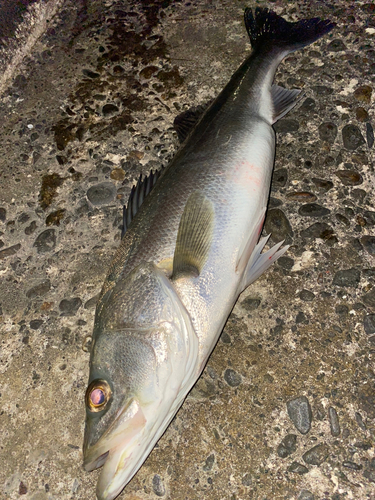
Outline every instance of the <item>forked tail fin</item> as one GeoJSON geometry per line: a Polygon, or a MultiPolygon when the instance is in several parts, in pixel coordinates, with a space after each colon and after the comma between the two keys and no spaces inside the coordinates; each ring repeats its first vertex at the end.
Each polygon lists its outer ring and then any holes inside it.
{"type": "Polygon", "coordinates": [[[267,50],[274,49],[278,49],[283,52],[290,52],[299,49],[312,43],[333,29],[336,24],[328,20],[322,20],[318,18],[304,19],[297,22],[288,22],[280,16],[266,8],[256,8],[254,16],[252,9],[246,7],[244,15],[245,23],[254,51],[262,46],[267,50]]]}

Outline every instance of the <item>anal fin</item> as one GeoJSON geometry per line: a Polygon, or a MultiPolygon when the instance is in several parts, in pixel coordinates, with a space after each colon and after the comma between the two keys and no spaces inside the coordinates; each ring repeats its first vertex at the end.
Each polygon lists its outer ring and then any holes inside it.
{"type": "Polygon", "coordinates": [[[177,279],[184,276],[198,276],[207,260],[212,241],[214,224],[214,208],[212,202],[202,193],[196,190],[188,199],[181,218],[178,230],[173,262],[173,271],[171,279],[177,279]]]}
{"type": "Polygon", "coordinates": [[[273,124],[285,115],[300,101],[304,94],[301,90],[295,89],[289,90],[274,84],[271,88],[271,94],[274,111],[273,114],[273,124]]]}
{"type": "Polygon", "coordinates": [[[280,249],[284,241],[278,243],[265,252],[261,253],[270,236],[270,235],[262,238],[255,247],[244,273],[241,284],[240,293],[244,290],[259,277],[280,257],[289,249],[289,245],[286,246],[280,249]]]}

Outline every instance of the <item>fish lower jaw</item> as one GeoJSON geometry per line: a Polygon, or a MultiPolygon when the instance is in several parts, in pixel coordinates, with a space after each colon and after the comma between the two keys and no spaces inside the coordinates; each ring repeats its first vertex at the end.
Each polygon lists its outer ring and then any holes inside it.
{"type": "Polygon", "coordinates": [[[105,452],[95,459],[90,461],[90,462],[85,461],[83,465],[85,470],[89,472],[90,472],[94,470],[103,466],[108,457],[110,449],[109,451],[105,452]]]}

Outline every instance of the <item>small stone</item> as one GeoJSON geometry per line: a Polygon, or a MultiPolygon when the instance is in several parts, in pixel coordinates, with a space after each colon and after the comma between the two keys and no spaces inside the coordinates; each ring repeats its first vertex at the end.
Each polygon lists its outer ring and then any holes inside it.
{"type": "Polygon", "coordinates": [[[140,76],[143,78],[148,79],[152,78],[150,77],[159,70],[159,68],[155,66],[147,66],[140,71],[140,76]]]}
{"type": "Polygon", "coordinates": [[[23,213],[18,217],[18,222],[22,224],[26,223],[30,218],[29,214],[23,213]]]}
{"type": "Polygon", "coordinates": [[[279,457],[284,458],[288,457],[290,455],[295,452],[297,448],[296,444],[297,440],[297,436],[293,434],[287,434],[283,439],[277,448],[277,453],[279,457]]]}
{"type": "Polygon", "coordinates": [[[334,407],[329,407],[328,414],[330,423],[330,427],[332,436],[339,436],[341,431],[340,430],[339,420],[337,412],[334,407]]]}
{"type": "Polygon", "coordinates": [[[274,128],[277,133],[290,133],[298,131],[299,127],[299,122],[297,121],[298,120],[285,118],[280,120],[274,124],[274,128]]]}
{"type": "Polygon", "coordinates": [[[153,490],[156,495],[156,496],[160,497],[164,496],[166,492],[164,484],[162,479],[160,475],[159,474],[155,474],[153,478],[152,483],[153,490]]]}
{"type": "Polygon", "coordinates": [[[324,240],[328,239],[334,235],[334,231],[332,227],[325,223],[322,223],[318,222],[301,231],[301,236],[308,239],[315,238],[325,239],[324,240]]]}
{"type": "Polygon", "coordinates": [[[358,425],[362,430],[366,431],[367,429],[366,424],[365,424],[361,415],[359,412],[355,412],[355,418],[358,425]]]}
{"type": "Polygon", "coordinates": [[[301,206],[298,211],[298,213],[302,216],[317,217],[321,217],[330,214],[330,210],[315,203],[310,203],[301,206]]]}
{"type": "Polygon", "coordinates": [[[276,208],[282,205],[283,203],[282,201],[278,199],[271,196],[269,199],[268,208],[271,209],[276,208]]]}
{"type": "Polygon", "coordinates": [[[61,312],[61,316],[74,316],[77,312],[80,307],[81,307],[82,303],[81,299],[77,297],[77,298],[68,299],[64,299],[60,302],[59,307],[59,308],[61,312]]]}
{"type": "Polygon", "coordinates": [[[304,289],[300,292],[299,297],[300,299],[307,302],[313,301],[315,297],[315,294],[308,290],[304,289]]]}
{"type": "Polygon", "coordinates": [[[292,269],[294,265],[294,261],[291,257],[285,256],[281,256],[277,261],[278,265],[283,269],[288,270],[288,271],[292,269]]]}
{"type": "Polygon", "coordinates": [[[325,122],[320,125],[318,129],[319,135],[321,140],[325,141],[332,144],[334,142],[337,135],[337,130],[338,132],[337,126],[333,123],[329,122],[325,122]]]}
{"type": "Polygon", "coordinates": [[[356,116],[357,120],[361,122],[365,122],[369,120],[369,116],[367,111],[362,107],[358,107],[355,111],[356,111],[356,116]]]}
{"type": "Polygon", "coordinates": [[[206,472],[211,470],[215,461],[215,456],[213,453],[206,458],[205,463],[203,467],[203,470],[206,471],[206,472]]]}
{"type": "Polygon", "coordinates": [[[272,181],[272,185],[275,186],[279,187],[283,187],[286,185],[288,178],[288,173],[286,168],[280,168],[282,169],[275,170],[273,174],[272,181]]]}
{"type": "Polygon", "coordinates": [[[24,75],[20,74],[18,74],[15,78],[13,82],[13,86],[18,89],[21,90],[25,89],[27,85],[27,79],[24,75]]]}
{"type": "Polygon", "coordinates": [[[370,255],[374,255],[375,257],[375,236],[363,236],[360,240],[361,243],[363,247],[370,255]]]}
{"type": "Polygon", "coordinates": [[[246,473],[242,478],[242,481],[241,481],[244,486],[251,486],[253,481],[250,473],[246,473]]]}
{"type": "Polygon", "coordinates": [[[305,315],[301,310],[297,315],[296,318],[296,324],[299,324],[304,322],[308,320],[307,319],[305,315]]]}
{"type": "Polygon", "coordinates": [[[350,227],[350,221],[343,215],[339,213],[335,214],[336,219],[342,224],[343,224],[347,227],[350,227]]]}
{"type": "Polygon", "coordinates": [[[345,125],[342,131],[342,135],[343,139],[344,147],[349,150],[354,150],[366,143],[359,129],[356,125],[350,124],[345,125]]]}
{"type": "Polygon", "coordinates": [[[346,287],[347,286],[357,287],[360,281],[360,270],[353,268],[345,270],[337,271],[334,276],[333,281],[333,285],[346,287]]]}
{"type": "Polygon", "coordinates": [[[269,234],[271,234],[272,241],[277,242],[284,240],[288,243],[290,243],[293,232],[289,222],[283,211],[277,208],[268,211],[264,227],[265,231],[269,234]]]}
{"type": "Polygon", "coordinates": [[[315,500],[315,498],[313,494],[308,490],[301,490],[299,497],[298,495],[298,500],[315,500]]]}
{"type": "Polygon", "coordinates": [[[93,336],[90,335],[86,336],[82,344],[82,350],[85,352],[89,352],[91,351],[92,343],[92,337],[93,336]]]}
{"type": "Polygon", "coordinates": [[[323,193],[327,192],[331,189],[333,188],[333,183],[330,181],[322,179],[316,178],[311,178],[312,181],[319,190],[320,191],[323,193]]]}
{"type": "Polygon", "coordinates": [[[308,468],[303,465],[295,461],[291,463],[292,464],[288,467],[288,471],[291,472],[297,473],[303,475],[301,474],[305,474],[309,472],[308,468]]]}
{"type": "Polygon", "coordinates": [[[116,114],[119,110],[118,106],[117,106],[114,104],[108,103],[103,106],[102,111],[103,115],[107,117],[116,114]]]}
{"type": "MultiPolygon", "coordinates": [[[[372,444],[370,442],[366,442],[358,441],[360,442],[355,442],[354,445],[357,448],[362,450],[367,451],[373,448],[372,444]]],[[[371,402],[370,403],[371,405],[371,402]]]]}
{"type": "Polygon", "coordinates": [[[19,495],[23,495],[27,494],[27,486],[21,481],[19,485],[19,492],[18,490],[19,495]]]}
{"type": "Polygon", "coordinates": [[[342,41],[341,39],[334,39],[328,44],[327,49],[329,51],[335,52],[347,50],[345,45],[342,41]]]}
{"type": "Polygon", "coordinates": [[[87,197],[91,203],[95,206],[106,205],[113,201],[116,195],[116,188],[112,183],[108,182],[104,182],[93,186],[88,189],[87,193],[87,197]]]}
{"type": "Polygon", "coordinates": [[[348,315],[349,311],[349,307],[343,304],[340,304],[335,307],[335,309],[336,313],[340,316],[345,317],[348,315]]]}
{"type": "Polygon", "coordinates": [[[257,298],[247,297],[241,302],[241,306],[245,308],[245,309],[249,311],[253,311],[257,309],[259,306],[261,302],[261,300],[257,298]]]}
{"type": "Polygon", "coordinates": [[[305,112],[313,111],[315,109],[316,105],[316,103],[314,99],[310,98],[306,98],[304,102],[302,104],[299,109],[305,112]]]}
{"type": "Polygon", "coordinates": [[[371,87],[367,85],[363,85],[355,90],[354,93],[354,97],[359,101],[367,103],[365,104],[369,104],[371,103],[371,99],[372,89],[371,87]]]}
{"type": "Polygon", "coordinates": [[[363,466],[354,462],[350,461],[345,461],[342,463],[343,467],[345,467],[352,470],[357,470],[357,471],[362,469],[363,467],[363,466]]]}
{"type": "Polygon", "coordinates": [[[51,251],[55,248],[56,244],[56,238],[55,229],[47,229],[38,235],[33,245],[37,250],[38,253],[45,253],[51,251]]]}
{"type": "Polygon", "coordinates": [[[87,69],[83,69],[82,71],[83,75],[89,78],[94,79],[99,78],[100,76],[100,74],[87,69]]]}
{"type": "Polygon", "coordinates": [[[26,227],[24,231],[26,235],[30,235],[34,233],[37,228],[37,224],[36,221],[32,221],[30,225],[26,227]]]}
{"type": "Polygon", "coordinates": [[[320,465],[328,458],[329,454],[329,449],[327,445],[323,443],[315,446],[306,452],[302,457],[305,462],[306,463],[310,465],[320,465]]]}
{"type": "Polygon", "coordinates": [[[327,96],[332,94],[333,92],[333,88],[331,87],[326,86],[322,85],[317,85],[312,87],[312,89],[320,96],[327,96]]]}
{"type": "Polygon", "coordinates": [[[292,193],[288,193],[286,196],[287,199],[291,201],[302,202],[312,202],[316,201],[317,197],[313,194],[309,192],[294,192],[292,193]]]}
{"type": "Polygon", "coordinates": [[[46,280],[44,281],[43,281],[37,285],[31,288],[26,292],[26,296],[31,299],[32,299],[46,295],[49,291],[51,287],[51,285],[50,280],[46,280]]]}
{"type": "Polygon", "coordinates": [[[312,414],[311,407],[308,400],[305,396],[301,396],[293,399],[287,402],[287,407],[288,415],[298,431],[302,434],[307,434],[311,427],[312,418],[312,414]]]}
{"type": "Polygon", "coordinates": [[[226,369],[224,375],[224,379],[227,383],[228,385],[232,387],[236,387],[240,385],[242,381],[242,376],[232,369],[226,369]]]}
{"type": "Polygon", "coordinates": [[[369,335],[375,334],[375,314],[370,314],[364,317],[364,329],[366,334],[369,335]]]}
{"type": "Polygon", "coordinates": [[[225,344],[231,344],[231,339],[227,332],[225,330],[221,333],[220,338],[220,340],[225,344]]]}
{"type": "Polygon", "coordinates": [[[2,250],[0,250],[0,260],[5,259],[5,258],[16,254],[21,247],[21,244],[17,244],[10,247],[8,247],[2,250]]]}
{"type": "Polygon", "coordinates": [[[124,180],[125,176],[125,172],[123,169],[119,168],[116,168],[112,170],[110,175],[111,179],[118,181],[120,181],[124,180]]]}
{"type": "Polygon", "coordinates": [[[118,65],[117,65],[113,67],[113,74],[116,75],[122,75],[125,71],[125,70],[122,66],[118,65]]]}
{"type": "Polygon", "coordinates": [[[361,189],[352,189],[350,195],[351,193],[351,197],[358,201],[360,205],[362,203],[367,194],[365,190],[361,189]]]}
{"type": "Polygon", "coordinates": [[[367,210],[367,211],[364,212],[363,215],[366,220],[366,223],[370,226],[371,226],[375,225],[375,212],[367,210]]]}
{"type": "Polygon", "coordinates": [[[95,308],[99,298],[100,294],[100,293],[98,294],[86,301],[85,305],[84,303],[84,308],[87,309],[91,309],[95,308]]]}
{"type": "Polygon", "coordinates": [[[2,207],[0,207],[0,220],[1,222],[5,222],[6,220],[6,209],[2,207]]]}
{"type": "Polygon", "coordinates": [[[354,186],[359,185],[363,183],[363,179],[361,175],[358,172],[350,170],[340,170],[335,172],[335,174],[341,181],[344,185],[349,186],[354,186]]]}
{"type": "Polygon", "coordinates": [[[363,472],[363,476],[367,479],[369,480],[369,482],[375,483],[375,471],[373,470],[367,470],[363,472]]]}
{"type": "Polygon", "coordinates": [[[37,320],[31,320],[29,325],[32,330],[36,330],[40,328],[40,327],[43,323],[43,320],[39,319],[35,319],[37,320]]]}
{"type": "Polygon", "coordinates": [[[366,137],[368,145],[369,148],[371,149],[374,143],[374,131],[372,126],[370,122],[366,123],[366,137]]]}

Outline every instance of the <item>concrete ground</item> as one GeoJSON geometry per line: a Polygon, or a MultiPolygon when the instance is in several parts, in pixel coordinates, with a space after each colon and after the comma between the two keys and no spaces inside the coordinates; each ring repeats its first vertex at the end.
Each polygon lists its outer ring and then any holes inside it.
{"type": "MultiPolygon", "coordinates": [[[[246,0],[198,1],[66,0],[54,3],[57,14],[47,21],[42,35],[22,53],[21,62],[8,58],[8,79],[0,99],[0,360],[0,498],[37,500],[94,499],[98,472],[88,473],[82,469],[82,444],[85,412],[84,397],[88,375],[89,348],[96,300],[112,256],[120,241],[121,209],[139,175],[169,163],[179,145],[172,123],[177,113],[215,97],[250,50],[242,18],[246,0]]],[[[373,136],[375,63],[374,58],[375,23],[374,4],[347,0],[336,2],[275,0],[268,5],[291,20],[319,16],[337,21],[337,29],[317,43],[286,58],[275,79],[280,85],[305,89],[302,104],[277,124],[276,164],[265,231],[276,241],[285,238],[291,246],[286,255],[240,297],[203,374],[157,446],[119,498],[126,500],[156,499],[269,500],[375,499],[374,433],[375,429],[375,187],[373,136]]]]}

